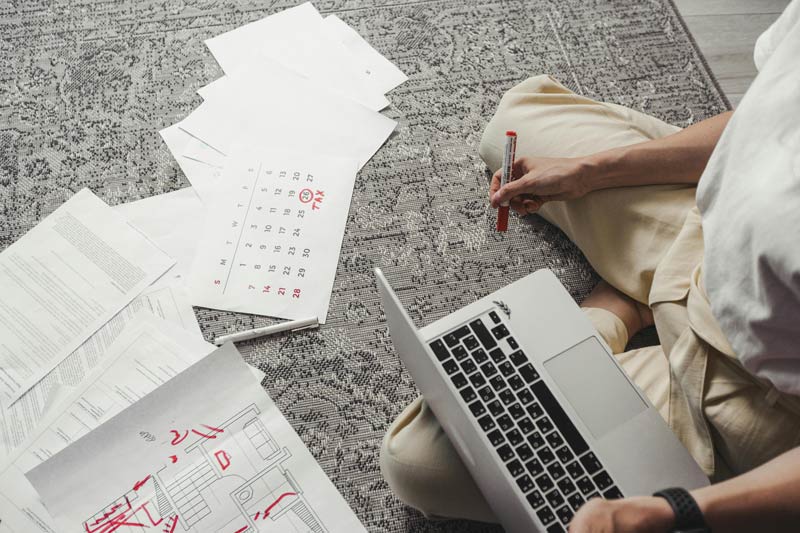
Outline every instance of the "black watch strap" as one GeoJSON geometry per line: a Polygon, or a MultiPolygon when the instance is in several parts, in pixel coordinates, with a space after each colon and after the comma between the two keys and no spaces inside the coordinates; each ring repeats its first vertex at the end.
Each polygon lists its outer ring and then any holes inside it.
{"type": "Polygon", "coordinates": [[[688,491],[682,488],[667,488],[654,493],[652,496],[661,497],[667,500],[674,512],[676,521],[673,531],[687,533],[710,533],[711,529],[707,526],[702,513],[699,507],[694,499],[688,491]]]}

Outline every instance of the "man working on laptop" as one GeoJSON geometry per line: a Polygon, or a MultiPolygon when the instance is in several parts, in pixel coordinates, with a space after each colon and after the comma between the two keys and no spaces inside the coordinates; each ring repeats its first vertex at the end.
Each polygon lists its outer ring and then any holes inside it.
{"type": "MultiPolygon", "coordinates": [[[[548,76],[533,77],[508,91],[484,134],[479,153],[493,171],[501,167],[505,130],[519,132],[514,182],[500,189],[498,171],[489,191],[492,207],[507,199],[519,214],[538,213],[564,231],[579,246],[603,281],[581,305],[627,372],[651,400],[705,472],[718,484],[691,492],[714,531],[796,531],[800,512],[800,331],[800,65],[800,0],[794,0],[776,23],[759,38],[754,56],[760,72],[735,113],[723,113],[682,130],[636,111],[579,96],[548,76]],[[662,345],[624,352],[628,339],[643,327],[655,324],[662,345]]],[[[385,437],[381,465],[385,477],[400,498],[430,516],[497,521],[424,400],[418,399],[399,416],[385,437]]],[[[592,500],[582,507],[569,525],[572,532],[672,531],[676,516],[666,499],[644,496],[614,501],[592,500]]]]}

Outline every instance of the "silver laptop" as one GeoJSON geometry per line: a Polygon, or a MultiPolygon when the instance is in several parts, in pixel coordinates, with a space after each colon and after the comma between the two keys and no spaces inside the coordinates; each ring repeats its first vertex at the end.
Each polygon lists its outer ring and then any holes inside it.
{"type": "Polygon", "coordinates": [[[577,509],[591,497],[615,498],[650,494],[662,488],[677,486],[689,489],[709,484],[707,478],[643,393],[628,378],[590,322],[550,270],[539,270],[425,327],[418,331],[380,270],[375,269],[379,290],[396,350],[504,528],[510,532],[564,532],[577,509]]]}

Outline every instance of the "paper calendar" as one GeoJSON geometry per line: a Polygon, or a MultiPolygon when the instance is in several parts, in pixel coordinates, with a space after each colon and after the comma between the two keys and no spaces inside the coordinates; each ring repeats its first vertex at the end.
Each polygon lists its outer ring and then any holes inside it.
{"type": "Polygon", "coordinates": [[[291,319],[317,316],[321,324],[325,321],[358,164],[354,159],[276,154],[258,159],[229,157],[220,172],[219,185],[209,204],[204,233],[191,274],[189,284],[193,305],[291,319]]]}

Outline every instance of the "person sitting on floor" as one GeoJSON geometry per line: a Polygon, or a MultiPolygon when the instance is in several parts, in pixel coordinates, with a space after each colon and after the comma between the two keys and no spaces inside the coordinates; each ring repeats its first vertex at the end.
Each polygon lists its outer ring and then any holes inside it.
{"type": "MultiPolygon", "coordinates": [[[[549,76],[532,77],[505,93],[483,136],[479,153],[491,170],[501,168],[505,130],[518,131],[516,181],[499,188],[499,170],[492,179],[490,197],[493,208],[506,199],[519,214],[537,213],[560,228],[578,246],[603,280],[581,305],[629,375],[647,395],[715,485],[691,491],[712,531],[797,531],[800,508],[800,178],[800,0],[795,0],[757,42],[755,59],[760,72],[738,108],[682,129],[631,109],[578,96],[549,76]],[[642,328],[655,323],[661,345],[624,352],[628,339],[642,328]]],[[[388,430],[382,447],[381,466],[386,481],[401,499],[432,517],[497,521],[425,401],[421,397],[406,408],[388,430]]],[[[581,506],[570,524],[570,532],[672,531],[676,519],[666,499],[641,496],[612,501],[594,499],[581,506]]]]}

